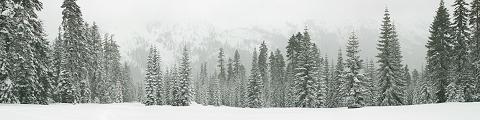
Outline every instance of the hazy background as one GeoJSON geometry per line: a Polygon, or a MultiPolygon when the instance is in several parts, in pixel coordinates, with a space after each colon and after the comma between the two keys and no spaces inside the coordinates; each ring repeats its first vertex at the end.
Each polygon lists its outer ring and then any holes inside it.
{"type": "MultiPolygon", "coordinates": [[[[360,38],[361,53],[363,59],[374,59],[377,53],[376,46],[379,30],[385,7],[389,8],[398,30],[405,63],[409,64],[413,68],[420,69],[424,63],[425,51],[425,45],[428,35],[428,29],[440,0],[78,0],[77,2],[81,8],[84,20],[90,22],[95,21],[100,27],[102,32],[106,32],[114,34],[121,47],[122,59],[132,64],[134,70],[139,70],[137,78],[141,78],[147,49],[151,44],[160,47],[164,63],[168,66],[174,63],[178,50],[184,45],[189,46],[193,52],[194,68],[200,67],[195,64],[204,61],[209,62],[212,70],[214,65],[218,48],[222,47],[226,49],[227,57],[233,55],[233,50],[238,48],[242,54],[242,61],[249,67],[251,50],[263,41],[266,41],[271,49],[279,48],[284,51],[286,43],[289,37],[296,32],[303,31],[304,26],[308,26],[314,42],[319,44],[322,54],[327,54],[334,61],[338,49],[343,48],[351,31],[355,30],[360,38]]],[[[48,35],[48,39],[52,40],[56,37],[61,20],[61,4],[64,0],[44,0],[44,9],[40,13],[40,17],[43,21],[48,35]]],[[[454,0],[446,0],[446,4],[450,6],[454,0]]]]}

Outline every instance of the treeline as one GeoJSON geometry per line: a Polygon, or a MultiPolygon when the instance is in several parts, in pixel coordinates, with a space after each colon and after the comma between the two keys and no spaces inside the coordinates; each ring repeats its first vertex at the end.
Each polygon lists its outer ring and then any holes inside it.
{"type": "Polygon", "coordinates": [[[423,103],[462,102],[476,102],[480,101],[480,28],[480,0],[474,0],[469,4],[463,0],[455,0],[452,6],[454,7],[453,17],[451,17],[444,2],[442,0],[438,8],[433,22],[430,28],[430,35],[429,40],[426,46],[428,48],[427,55],[426,75],[427,77],[426,81],[422,84],[425,86],[421,91],[423,98],[419,101],[423,103]]]}
{"type": "Polygon", "coordinates": [[[453,5],[455,9],[452,20],[442,0],[430,29],[431,36],[427,44],[427,66],[419,70],[410,71],[408,65],[402,63],[401,49],[396,28],[391,19],[388,9],[386,9],[380,29],[380,36],[377,45],[378,52],[376,63],[372,60],[362,60],[359,55],[359,44],[357,35],[353,32],[348,40],[345,51],[339,50],[335,66],[326,55],[322,56],[316,44],[312,43],[307,28],[304,32],[292,35],[286,48],[286,58],[279,49],[270,51],[264,41],[258,49],[253,50],[253,60],[248,77],[245,68],[240,62],[240,56],[236,50],[232,58],[226,59],[223,49],[219,50],[217,67],[212,74],[207,73],[206,63],[202,63],[199,75],[194,82],[194,101],[204,105],[244,107],[256,108],[261,107],[345,107],[356,108],[366,106],[391,106],[451,102],[480,102],[480,76],[479,72],[480,68],[480,27],[479,12],[480,4],[479,0],[472,1],[469,8],[467,3],[463,0],[456,0],[453,5]],[[346,52],[346,60],[342,57],[346,52]]]}
{"type": "Polygon", "coordinates": [[[0,3],[0,36],[1,40],[0,45],[0,103],[42,104],[55,103],[106,103],[135,101],[137,98],[133,82],[129,75],[129,69],[127,64],[120,63],[120,58],[119,47],[113,39],[113,35],[106,34],[102,39],[99,31],[99,27],[95,23],[91,26],[87,23],[83,21],[82,15],[79,7],[74,0],[65,0],[62,5],[62,22],[59,28],[59,34],[51,46],[46,39],[42,24],[35,12],[42,10],[42,3],[35,0],[2,0],[0,3]]]}
{"type": "Polygon", "coordinates": [[[192,86],[191,75],[190,58],[188,49],[184,46],[182,55],[179,64],[179,66],[175,65],[171,66],[171,68],[166,68],[164,73],[161,66],[161,60],[160,53],[156,47],[151,46],[147,60],[147,64],[146,75],[144,83],[144,88],[145,96],[143,99],[143,104],[148,105],[163,105],[184,106],[188,106],[192,100],[193,91],[192,86]]]}

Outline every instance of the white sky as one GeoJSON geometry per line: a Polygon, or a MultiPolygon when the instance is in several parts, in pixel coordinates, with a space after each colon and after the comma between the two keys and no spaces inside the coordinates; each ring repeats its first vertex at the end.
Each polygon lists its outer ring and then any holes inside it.
{"type": "MultiPolygon", "coordinates": [[[[388,5],[397,23],[428,26],[430,23],[439,0],[78,0],[77,2],[81,8],[85,20],[91,22],[96,21],[104,31],[124,36],[120,34],[130,34],[136,30],[145,28],[147,23],[160,21],[164,22],[193,21],[202,21],[211,23],[216,26],[222,28],[242,27],[246,26],[257,25],[275,26],[285,24],[286,22],[297,23],[301,23],[307,20],[315,20],[329,25],[336,26],[340,24],[355,24],[359,21],[380,20],[384,8],[388,5]]],[[[50,39],[54,38],[61,20],[61,4],[64,0],[44,0],[44,9],[40,12],[40,16],[43,21],[50,39]]],[[[124,40],[129,38],[119,38],[124,40]]]]}

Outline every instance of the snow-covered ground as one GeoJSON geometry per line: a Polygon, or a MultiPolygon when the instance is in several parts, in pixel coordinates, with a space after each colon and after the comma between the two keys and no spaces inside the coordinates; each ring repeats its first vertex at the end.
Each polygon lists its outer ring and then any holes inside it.
{"type": "Polygon", "coordinates": [[[303,108],[263,108],[259,109],[243,108],[219,107],[196,105],[185,107],[161,106],[145,106],[139,103],[125,103],[121,104],[79,104],[75,105],[69,104],[55,104],[46,106],[42,105],[18,105],[4,104],[0,105],[0,116],[1,120],[299,120],[303,119],[314,120],[415,120],[419,119],[424,120],[480,120],[480,103],[449,103],[441,104],[421,105],[386,107],[367,107],[359,109],[333,108],[319,108],[315,109],[303,108]]]}

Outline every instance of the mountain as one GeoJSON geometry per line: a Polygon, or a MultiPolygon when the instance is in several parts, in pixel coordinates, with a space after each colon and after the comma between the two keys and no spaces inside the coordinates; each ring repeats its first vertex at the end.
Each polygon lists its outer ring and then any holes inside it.
{"type": "MultiPolygon", "coordinates": [[[[138,32],[139,34],[134,35],[133,40],[127,45],[128,49],[124,51],[123,56],[126,61],[132,64],[133,77],[137,80],[143,80],[148,50],[150,46],[157,46],[161,54],[163,64],[161,68],[165,69],[174,65],[176,60],[179,59],[182,47],[185,45],[190,49],[192,57],[192,65],[195,77],[198,72],[199,62],[207,62],[209,71],[211,74],[215,69],[219,47],[225,49],[226,59],[233,56],[235,49],[239,50],[243,64],[249,67],[251,59],[251,53],[254,47],[258,49],[258,45],[263,41],[267,42],[270,51],[272,50],[279,49],[284,52],[289,37],[297,32],[303,32],[306,26],[312,37],[312,41],[318,44],[323,55],[328,55],[330,59],[336,58],[337,52],[340,47],[344,50],[348,36],[352,30],[356,31],[360,39],[361,53],[363,59],[374,59],[377,54],[376,46],[378,38],[380,23],[375,21],[365,22],[359,26],[337,26],[333,27],[328,24],[320,24],[313,21],[308,21],[301,25],[297,24],[287,23],[283,26],[262,26],[242,27],[225,29],[206,22],[187,22],[165,23],[158,22],[147,25],[144,31],[138,32]]],[[[405,60],[404,62],[417,69],[421,67],[425,54],[425,49],[424,45],[427,39],[425,34],[426,28],[405,27],[401,24],[397,24],[403,53],[405,60]]]]}

